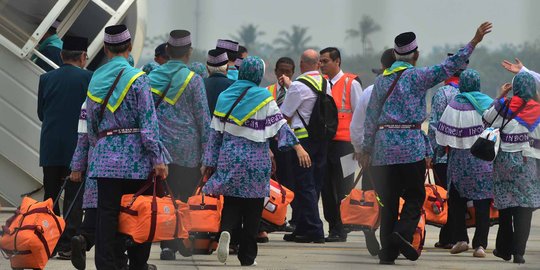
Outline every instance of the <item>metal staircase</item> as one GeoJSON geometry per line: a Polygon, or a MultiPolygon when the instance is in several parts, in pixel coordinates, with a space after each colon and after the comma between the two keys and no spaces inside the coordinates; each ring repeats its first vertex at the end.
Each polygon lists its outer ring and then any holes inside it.
{"type": "MultiPolygon", "coordinates": [[[[127,25],[133,35],[133,49],[132,53],[136,61],[142,50],[145,31],[146,1],[141,0],[102,0],[8,0],[0,2],[0,53],[0,204],[4,206],[17,206],[21,201],[20,195],[39,188],[42,183],[42,170],[39,166],[39,144],[41,123],[37,117],[37,89],[39,77],[44,71],[30,60],[33,54],[49,63],[50,61],[37,52],[38,42],[55,20],[62,20],[57,32],[61,37],[67,33],[87,37],[91,43],[88,50],[89,65],[96,66],[105,61],[101,53],[103,40],[103,28],[121,22],[127,25]]],[[[42,199],[42,193],[38,193],[33,196],[42,199]]]]}

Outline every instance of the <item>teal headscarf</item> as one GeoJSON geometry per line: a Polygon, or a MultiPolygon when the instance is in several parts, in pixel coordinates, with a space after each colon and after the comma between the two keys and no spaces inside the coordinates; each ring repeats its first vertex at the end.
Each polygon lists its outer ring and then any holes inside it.
{"type": "Polygon", "coordinates": [[[459,87],[460,93],[456,97],[456,101],[462,103],[471,103],[477,112],[482,115],[484,111],[488,109],[491,105],[494,99],[480,92],[480,74],[476,70],[472,69],[467,69],[462,72],[460,76],[459,87]]]}
{"type": "Polygon", "coordinates": [[[512,88],[514,95],[519,97],[525,101],[527,101],[535,97],[536,93],[536,84],[535,80],[533,76],[526,72],[520,72],[514,76],[512,83],[512,88]]]}
{"type": "Polygon", "coordinates": [[[202,77],[203,79],[208,77],[209,75],[207,70],[206,65],[200,62],[194,62],[189,65],[189,69],[202,77]]]}
{"type": "Polygon", "coordinates": [[[249,89],[244,97],[233,110],[229,117],[233,122],[240,126],[254,114],[268,103],[273,100],[272,94],[265,88],[259,87],[264,74],[265,65],[263,60],[258,57],[252,56],[245,58],[239,70],[239,79],[223,92],[219,96],[215,109],[214,114],[219,117],[225,117],[227,113],[238,98],[246,89],[249,89]]]}

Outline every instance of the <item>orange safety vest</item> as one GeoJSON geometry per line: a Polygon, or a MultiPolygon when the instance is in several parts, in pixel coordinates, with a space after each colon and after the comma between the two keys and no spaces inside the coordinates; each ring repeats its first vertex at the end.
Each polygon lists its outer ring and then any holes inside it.
{"type": "Polygon", "coordinates": [[[277,86],[278,84],[276,83],[271,85],[270,85],[266,87],[270,92],[273,96],[275,101],[276,99],[277,101],[277,91],[278,87],[277,86]]]}
{"type": "Polygon", "coordinates": [[[357,76],[349,73],[345,73],[333,86],[331,90],[332,92],[332,96],[336,104],[338,111],[338,126],[336,134],[333,140],[342,141],[351,141],[350,132],[350,126],[352,119],[353,114],[351,102],[351,87],[353,82],[357,76]]]}

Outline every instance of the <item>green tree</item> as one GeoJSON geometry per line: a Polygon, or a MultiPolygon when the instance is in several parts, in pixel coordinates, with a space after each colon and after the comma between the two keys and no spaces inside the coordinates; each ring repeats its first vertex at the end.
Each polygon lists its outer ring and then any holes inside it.
{"type": "Polygon", "coordinates": [[[279,52],[285,53],[289,56],[295,57],[301,54],[305,50],[310,47],[308,44],[313,38],[307,34],[308,27],[304,27],[293,25],[290,32],[284,31],[279,31],[279,38],[275,39],[274,44],[282,46],[275,49],[279,52]]]}
{"type": "Polygon", "coordinates": [[[358,29],[348,29],[346,32],[349,38],[360,38],[362,44],[363,54],[364,56],[368,52],[372,52],[373,50],[371,41],[369,38],[370,35],[376,32],[381,30],[380,25],[375,22],[369,15],[364,15],[358,25],[358,29]]]}
{"type": "Polygon", "coordinates": [[[238,31],[236,36],[233,36],[233,39],[237,41],[242,45],[248,48],[248,50],[254,50],[258,45],[258,44],[257,40],[259,36],[265,35],[265,32],[259,30],[257,25],[252,24],[247,24],[249,25],[245,25],[241,26],[240,30],[238,31]]]}

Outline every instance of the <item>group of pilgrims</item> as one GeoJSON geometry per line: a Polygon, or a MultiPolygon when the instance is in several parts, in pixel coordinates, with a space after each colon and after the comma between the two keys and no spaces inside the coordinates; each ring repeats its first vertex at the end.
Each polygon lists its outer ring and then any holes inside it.
{"type": "MultiPolygon", "coordinates": [[[[376,189],[382,206],[379,241],[373,231],[364,231],[369,254],[379,257],[380,264],[393,264],[400,254],[410,260],[418,260],[419,254],[411,244],[425,198],[425,171],[432,168],[439,184],[448,190],[448,222],[441,230],[436,247],[447,249],[453,254],[467,251],[470,244],[464,217],[468,201],[473,201],[476,212],[476,228],[472,244],[474,257],[486,257],[490,224],[489,214],[492,204],[499,210],[499,226],[493,256],[523,264],[533,211],[540,206],[540,108],[537,86],[540,82],[540,74],[525,68],[521,62],[504,62],[503,67],[516,74],[511,83],[504,84],[495,100],[482,92],[480,74],[467,66],[474,49],[492,29],[492,24],[487,22],[480,25],[471,41],[436,66],[416,67],[419,54],[416,35],[410,31],[396,36],[393,48],[384,51],[374,84],[363,89],[359,76],[341,71],[341,57],[338,48],[329,47],[319,52],[309,48],[300,57],[300,76],[292,80],[296,63],[289,57],[280,57],[275,66],[276,83],[264,88],[260,86],[267,68],[263,59],[249,55],[246,48],[231,40],[219,39],[214,49],[208,51],[206,65],[198,63],[189,64],[192,50],[191,33],[186,30],[172,30],[167,42],[155,49],[155,62],[138,69],[130,63],[131,34],[125,25],[107,26],[104,35],[104,51],[108,61],[93,72],[82,69],[86,64],[87,38],[65,36],[60,54],[64,64],[40,77],[38,112],[43,123],[40,164],[43,168],[46,197],[55,197],[59,187],[52,184],[52,178],[69,174],[70,185],[78,185],[85,178],[82,211],[67,218],[68,226],[56,249],[60,258],[70,259],[77,269],[86,269],[86,252],[94,246],[96,269],[158,269],[148,262],[152,243],[128,244],[118,231],[121,195],[136,193],[150,176],[169,183],[176,198],[185,202],[204,177],[203,193],[224,196],[217,255],[219,262],[225,262],[230,254],[236,254],[242,266],[255,266],[259,243],[268,242],[268,234],[261,222],[264,199],[269,196],[271,176],[293,191],[292,216],[285,228],[284,241],[303,243],[345,242],[348,234],[341,222],[339,203],[353,188],[353,175],[343,175],[342,158],[350,154],[364,170],[362,189],[376,189]],[[337,133],[332,140],[323,139],[306,129],[321,91],[333,97],[338,111],[337,133]],[[502,140],[495,161],[484,161],[472,155],[470,149],[486,127],[499,128],[502,140]],[[420,127],[427,117],[426,93],[441,82],[445,85],[435,91],[427,135],[420,127]],[[67,165],[44,156],[71,143],[74,149],[59,151],[69,159],[67,165]],[[62,133],[52,133],[54,122],[76,110],[74,121],[62,124],[62,133]],[[329,224],[329,235],[325,236],[319,212],[319,196],[323,202],[324,217],[329,224]],[[71,89],[82,89],[82,95],[72,90],[73,97],[53,102],[71,89]],[[72,128],[79,138],[62,140],[72,128]],[[405,201],[398,220],[399,197],[405,201]],[[50,172],[63,166],[68,168],[61,172],[50,172]],[[53,117],[59,110],[63,117],[53,117]],[[51,143],[54,136],[61,139],[51,143]]],[[[161,241],[160,260],[176,260],[176,252],[189,256],[181,240],[161,241]]],[[[66,201],[77,200],[71,191],[66,193],[66,201]]]]}

